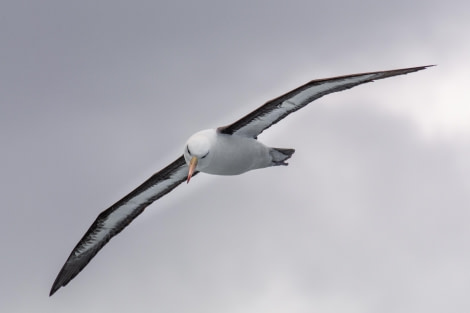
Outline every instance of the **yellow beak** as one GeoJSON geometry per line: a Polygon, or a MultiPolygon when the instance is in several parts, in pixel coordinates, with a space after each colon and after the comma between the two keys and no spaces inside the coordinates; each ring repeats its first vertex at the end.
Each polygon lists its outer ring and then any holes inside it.
{"type": "Polygon", "coordinates": [[[187,182],[188,184],[196,168],[198,162],[198,158],[194,156],[193,156],[191,160],[190,161],[189,166],[189,170],[187,180],[187,182]]]}

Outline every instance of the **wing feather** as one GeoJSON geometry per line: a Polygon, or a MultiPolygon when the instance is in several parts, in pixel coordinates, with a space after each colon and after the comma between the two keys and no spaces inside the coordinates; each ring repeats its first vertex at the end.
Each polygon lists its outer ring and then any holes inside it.
{"type": "Polygon", "coordinates": [[[155,174],[134,190],[109,208],[99,214],[94,222],[72,251],[62,268],[54,282],[50,292],[50,296],[54,294],[59,288],[68,284],[90,261],[98,252],[111,238],[119,233],[149,205],[172,190],[186,180],[188,171],[183,155],[171,164],[155,174]]]}
{"type": "Polygon", "coordinates": [[[233,123],[227,126],[220,127],[219,131],[226,134],[235,134],[255,138],[266,129],[284,118],[288,115],[302,108],[311,102],[327,94],[345,90],[359,85],[377,80],[418,71],[426,68],[430,66],[420,66],[411,68],[355,74],[324,79],[313,80],[287,93],[269,101],[254,111],[233,123]]]}

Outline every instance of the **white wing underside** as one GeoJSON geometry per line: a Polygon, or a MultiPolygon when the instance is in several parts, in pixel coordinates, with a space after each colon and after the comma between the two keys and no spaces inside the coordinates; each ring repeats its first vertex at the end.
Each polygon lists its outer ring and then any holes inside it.
{"type": "Polygon", "coordinates": [[[123,229],[149,205],[153,202],[167,193],[186,180],[188,168],[182,155],[181,157],[151,177],[125,197],[109,208],[101,213],[73,250],[55,280],[50,293],[51,296],[56,290],[65,285],[79,273],[106,243],[123,229]]]}
{"type": "Polygon", "coordinates": [[[103,242],[117,225],[129,218],[135,210],[139,208],[142,204],[155,201],[153,199],[156,195],[160,195],[163,191],[167,190],[174,185],[180,183],[186,179],[187,173],[187,168],[184,166],[177,168],[169,178],[149,187],[128,200],[118,207],[107,216],[106,219],[103,219],[101,225],[93,231],[93,240],[86,241],[75,250],[73,254],[74,256],[79,258],[82,254],[95,247],[97,242],[103,242]]]}
{"type": "Polygon", "coordinates": [[[254,111],[237,121],[227,126],[218,128],[222,133],[229,134],[235,134],[248,137],[255,138],[266,129],[277,122],[315,100],[325,95],[354,87],[366,83],[385,78],[410,73],[424,69],[428,66],[417,67],[387,71],[374,72],[336,77],[311,81],[281,96],[269,101],[254,111]]]}
{"type": "Polygon", "coordinates": [[[355,83],[366,80],[372,77],[374,75],[366,75],[364,76],[351,78],[339,81],[326,82],[324,84],[305,89],[292,97],[282,102],[274,109],[259,117],[251,123],[248,124],[243,128],[239,130],[234,134],[250,137],[255,137],[261,133],[265,129],[290,112],[296,110],[296,108],[300,107],[314,97],[334,88],[349,83],[355,83]]]}

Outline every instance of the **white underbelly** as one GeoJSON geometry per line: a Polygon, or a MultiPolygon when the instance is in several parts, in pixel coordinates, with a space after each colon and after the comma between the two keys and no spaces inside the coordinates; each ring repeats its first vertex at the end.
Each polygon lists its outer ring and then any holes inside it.
{"type": "Polygon", "coordinates": [[[272,165],[272,161],[269,152],[269,148],[255,139],[234,135],[217,134],[217,143],[214,148],[209,152],[214,155],[212,155],[210,162],[206,168],[200,169],[201,172],[220,175],[237,175],[250,170],[267,167],[272,165]]]}

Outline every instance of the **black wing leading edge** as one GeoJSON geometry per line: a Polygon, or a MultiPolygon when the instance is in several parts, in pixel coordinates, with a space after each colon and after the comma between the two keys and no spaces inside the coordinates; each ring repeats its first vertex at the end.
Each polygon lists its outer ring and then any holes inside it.
{"type": "Polygon", "coordinates": [[[220,127],[219,131],[226,134],[235,134],[255,138],[267,128],[313,101],[325,95],[344,90],[369,82],[394,76],[406,74],[422,70],[430,66],[422,66],[410,68],[348,75],[324,79],[313,80],[281,96],[269,101],[254,111],[228,126],[220,127]]]}

